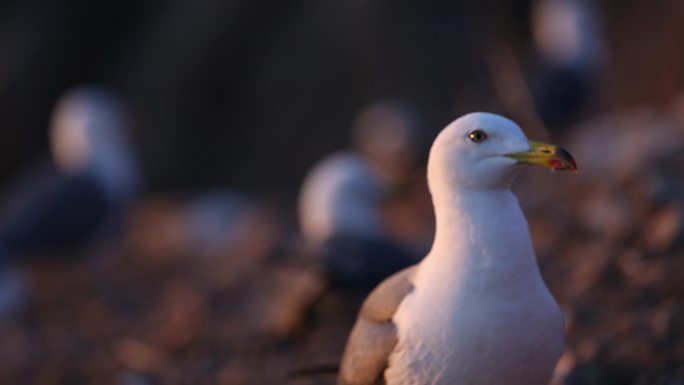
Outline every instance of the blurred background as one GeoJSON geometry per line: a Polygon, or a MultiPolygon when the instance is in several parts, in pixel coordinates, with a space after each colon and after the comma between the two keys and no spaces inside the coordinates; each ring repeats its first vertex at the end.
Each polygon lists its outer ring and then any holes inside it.
{"type": "Polygon", "coordinates": [[[345,255],[383,255],[394,269],[416,261],[429,249],[433,223],[424,170],[429,144],[442,127],[469,111],[491,111],[515,119],[531,138],[562,144],[579,162],[579,175],[526,170],[515,186],[530,224],[544,278],[565,312],[568,348],[555,373],[554,384],[684,384],[684,3],[670,0],[399,1],[289,2],[265,1],[4,1],[0,5],[0,384],[331,384],[334,376],[287,380],[288,371],[308,365],[336,363],[368,285],[392,272],[370,267],[358,276],[345,265],[345,255]],[[333,207],[350,207],[343,219],[334,211],[305,226],[311,210],[322,212],[333,207]],[[346,199],[308,202],[339,190],[354,189],[346,199]],[[346,229],[373,222],[378,225],[352,237],[346,229]],[[316,175],[326,175],[323,182],[312,182],[316,175]]]}

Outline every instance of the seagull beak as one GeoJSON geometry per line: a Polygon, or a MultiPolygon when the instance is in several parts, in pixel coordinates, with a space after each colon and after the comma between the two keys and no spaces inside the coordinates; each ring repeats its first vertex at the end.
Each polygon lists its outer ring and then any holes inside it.
{"type": "Polygon", "coordinates": [[[526,152],[513,153],[504,155],[516,160],[521,164],[539,166],[550,169],[555,171],[560,170],[570,170],[577,173],[577,164],[568,151],[558,146],[532,141],[528,141],[530,146],[530,150],[526,152]]]}

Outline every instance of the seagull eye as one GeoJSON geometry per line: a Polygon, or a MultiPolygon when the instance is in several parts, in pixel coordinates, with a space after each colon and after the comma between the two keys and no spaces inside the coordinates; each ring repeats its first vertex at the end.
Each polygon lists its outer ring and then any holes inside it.
{"type": "Polygon", "coordinates": [[[488,137],[488,136],[484,131],[480,130],[477,130],[473,131],[468,135],[469,139],[473,141],[474,142],[479,143],[485,141],[488,137]]]}

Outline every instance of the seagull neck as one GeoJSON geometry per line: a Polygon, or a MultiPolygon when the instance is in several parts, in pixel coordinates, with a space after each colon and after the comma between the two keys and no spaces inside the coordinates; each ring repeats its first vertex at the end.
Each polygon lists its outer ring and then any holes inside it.
{"type": "Polygon", "coordinates": [[[529,262],[536,263],[527,223],[521,210],[516,196],[508,189],[499,190],[463,190],[441,195],[433,195],[436,217],[436,232],[430,259],[447,259],[447,261],[439,261],[439,265],[455,263],[481,264],[488,265],[493,262],[506,261],[513,263],[529,262]]]}

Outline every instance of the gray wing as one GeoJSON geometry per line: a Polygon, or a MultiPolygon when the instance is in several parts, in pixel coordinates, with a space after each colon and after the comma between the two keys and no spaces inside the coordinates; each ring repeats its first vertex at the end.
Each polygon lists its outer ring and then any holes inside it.
{"type": "Polygon", "coordinates": [[[341,362],[338,385],[368,385],[381,383],[383,374],[388,364],[388,359],[398,340],[395,326],[392,319],[399,305],[407,294],[413,290],[412,280],[418,265],[413,265],[391,276],[381,283],[367,298],[363,304],[357,320],[351,333],[341,362]]]}

